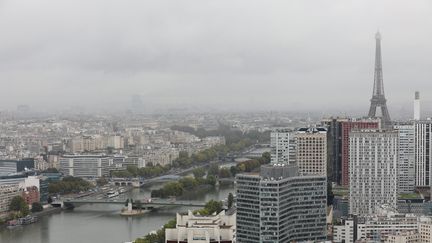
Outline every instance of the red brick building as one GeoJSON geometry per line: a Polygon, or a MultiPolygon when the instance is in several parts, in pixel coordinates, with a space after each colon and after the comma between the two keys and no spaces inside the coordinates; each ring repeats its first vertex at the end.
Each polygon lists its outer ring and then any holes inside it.
{"type": "Polygon", "coordinates": [[[35,186],[30,186],[32,187],[28,187],[23,191],[22,192],[22,196],[24,200],[25,200],[27,204],[31,206],[33,202],[40,202],[40,194],[38,188],[35,186]]]}

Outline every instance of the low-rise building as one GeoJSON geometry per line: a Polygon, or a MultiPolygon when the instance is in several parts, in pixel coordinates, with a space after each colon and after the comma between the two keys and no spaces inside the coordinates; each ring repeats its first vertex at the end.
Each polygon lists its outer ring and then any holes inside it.
{"type": "Polygon", "coordinates": [[[194,215],[190,210],[187,214],[177,214],[176,219],[176,229],[166,229],[165,232],[166,243],[231,243],[235,242],[236,224],[236,213],[223,211],[216,215],[204,216],[197,214],[194,215]]]}
{"type": "Polygon", "coordinates": [[[424,218],[420,218],[418,228],[420,239],[420,241],[418,242],[424,243],[428,243],[432,242],[432,219],[430,218],[422,217],[424,218]]]}
{"type": "Polygon", "coordinates": [[[22,194],[21,195],[26,203],[30,206],[35,202],[40,202],[40,196],[39,189],[35,186],[29,186],[31,187],[27,187],[22,190],[22,194]]]}
{"type": "Polygon", "coordinates": [[[87,178],[92,178],[106,176],[109,174],[109,163],[110,157],[103,155],[65,155],[60,158],[60,171],[66,176],[82,177],[87,178]]]}
{"type": "Polygon", "coordinates": [[[420,239],[420,234],[416,231],[418,230],[412,230],[410,231],[405,231],[392,233],[388,235],[386,241],[385,239],[385,243],[417,243],[421,242],[420,239]]]}

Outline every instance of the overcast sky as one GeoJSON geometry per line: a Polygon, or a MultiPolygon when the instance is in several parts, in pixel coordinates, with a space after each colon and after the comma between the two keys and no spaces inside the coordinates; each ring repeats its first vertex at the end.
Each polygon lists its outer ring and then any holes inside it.
{"type": "Polygon", "coordinates": [[[77,106],[122,108],[130,106],[132,95],[141,95],[143,103],[150,107],[192,107],[230,109],[270,109],[277,110],[330,108],[345,110],[349,108],[367,110],[372,92],[375,42],[374,35],[378,28],[381,32],[385,89],[390,112],[399,112],[404,105],[410,109],[415,90],[419,90],[426,107],[432,99],[432,0],[407,1],[383,0],[355,1],[339,0],[241,1],[129,0],[112,1],[108,0],[0,0],[0,109],[13,109],[20,104],[27,104],[38,109],[77,106]]]}

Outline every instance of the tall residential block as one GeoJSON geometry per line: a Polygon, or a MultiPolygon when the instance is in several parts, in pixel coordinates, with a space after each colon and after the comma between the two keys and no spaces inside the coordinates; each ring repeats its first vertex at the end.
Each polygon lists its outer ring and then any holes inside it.
{"type": "Polygon", "coordinates": [[[381,127],[380,120],[378,119],[351,119],[348,121],[342,121],[341,124],[341,158],[342,180],[342,186],[349,186],[349,170],[350,172],[349,165],[349,151],[350,141],[349,139],[351,130],[362,129],[377,129],[381,127]]]}
{"type": "Polygon", "coordinates": [[[295,135],[296,147],[296,160],[299,170],[300,174],[305,175],[318,175],[327,176],[327,129],[320,127],[312,128],[301,128],[297,130],[295,135]]]}
{"type": "Polygon", "coordinates": [[[365,215],[375,214],[378,207],[384,204],[396,209],[397,197],[397,186],[398,146],[398,132],[393,130],[371,130],[359,130],[350,132],[349,163],[349,170],[350,174],[349,191],[350,214],[365,215]]]}
{"type": "Polygon", "coordinates": [[[352,129],[373,128],[380,128],[380,119],[364,119],[342,118],[337,118],[327,118],[322,120],[321,123],[327,130],[327,172],[329,180],[339,185],[348,186],[349,182],[348,164],[349,154],[348,155],[349,147],[349,133],[352,129]]]}
{"type": "Polygon", "coordinates": [[[395,130],[397,130],[399,135],[399,143],[398,148],[399,148],[398,171],[398,193],[412,193],[415,188],[415,138],[414,123],[400,123],[394,125],[395,130]]]}
{"type": "Polygon", "coordinates": [[[326,236],[326,201],[327,187],[326,176],[314,175],[305,175],[301,176],[296,165],[286,165],[272,165],[262,166],[260,173],[239,174],[236,176],[237,188],[237,242],[242,243],[277,243],[311,241],[315,242],[325,240],[326,236]]]}
{"type": "Polygon", "coordinates": [[[271,164],[291,164],[295,162],[295,147],[294,132],[289,129],[278,129],[271,132],[271,137],[270,141],[271,149],[271,164]]]}
{"type": "Polygon", "coordinates": [[[416,186],[421,187],[427,187],[431,185],[430,181],[431,179],[431,175],[432,145],[432,120],[423,120],[421,121],[415,121],[415,164],[416,182],[416,186]]]}
{"type": "Polygon", "coordinates": [[[341,164],[342,166],[341,159],[341,122],[350,120],[347,118],[336,118],[330,117],[332,118],[326,118],[321,121],[322,126],[326,127],[327,131],[327,174],[330,181],[335,183],[339,185],[341,184],[341,179],[342,173],[341,164]]]}

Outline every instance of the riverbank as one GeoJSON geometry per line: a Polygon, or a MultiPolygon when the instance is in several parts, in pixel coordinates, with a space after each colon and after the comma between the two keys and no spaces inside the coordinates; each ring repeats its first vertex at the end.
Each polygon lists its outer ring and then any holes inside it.
{"type": "MultiPolygon", "coordinates": [[[[50,208],[45,208],[43,211],[39,212],[37,212],[29,214],[29,215],[34,216],[38,218],[40,218],[49,215],[61,212],[63,209],[59,207],[48,207],[50,208]]],[[[6,225],[7,221],[6,220],[0,224],[0,228],[6,228],[7,224],[6,225]]]]}
{"type": "Polygon", "coordinates": [[[37,216],[39,218],[44,216],[49,215],[63,211],[63,209],[59,207],[47,207],[49,208],[44,208],[44,210],[40,212],[36,212],[31,214],[33,216],[37,216]]]}

